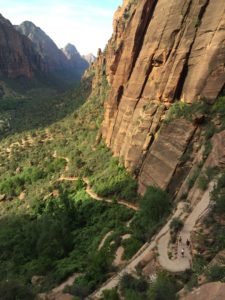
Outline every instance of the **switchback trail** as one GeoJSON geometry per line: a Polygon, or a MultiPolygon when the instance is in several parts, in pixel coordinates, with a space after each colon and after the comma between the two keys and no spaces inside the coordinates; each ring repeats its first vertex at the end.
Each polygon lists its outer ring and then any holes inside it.
{"type": "MultiPolygon", "coordinates": [[[[137,205],[133,204],[121,199],[115,202],[115,200],[99,196],[94,192],[91,186],[90,181],[87,177],[82,177],[81,179],[85,182],[86,186],[86,193],[93,199],[97,201],[103,201],[109,203],[114,203],[122,205],[133,210],[138,211],[139,209],[139,207],[137,205]]],[[[58,180],[59,181],[76,181],[80,179],[80,177],[74,176],[66,176],[63,174],[62,173],[58,180]]],[[[69,169],[69,158],[67,157],[58,156],[56,152],[56,150],[53,155],[54,158],[60,158],[65,160],[66,162],[65,171],[68,171],[69,169]]]]}
{"type": "MultiPolygon", "coordinates": [[[[97,290],[86,299],[98,299],[101,297],[103,290],[109,290],[117,286],[124,274],[134,273],[137,266],[144,258],[150,252],[158,246],[159,262],[163,268],[171,272],[182,272],[191,267],[191,253],[185,249],[185,253],[184,257],[179,257],[175,260],[170,260],[168,256],[168,246],[170,238],[170,224],[173,218],[182,216],[184,211],[185,203],[181,202],[178,205],[176,210],[164,227],[160,231],[150,242],[144,244],[141,248],[124,268],[106,282],[97,290]]],[[[202,198],[192,211],[185,221],[183,229],[181,232],[181,236],[184,242],[188,238],[190,241],[190,234],[194,227],[196,223],[204,214],[207,210],[209,206],[210,200],[210,192],[212,191],[214,184],[211,182],[208,189],[204,194],[202,198]]],[[[179,251],[179,245],[178,248],[179,251]]]]}

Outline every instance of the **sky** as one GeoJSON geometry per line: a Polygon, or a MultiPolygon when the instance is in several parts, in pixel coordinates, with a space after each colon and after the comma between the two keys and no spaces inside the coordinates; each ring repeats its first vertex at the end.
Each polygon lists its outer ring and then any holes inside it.
{"type": "Polygon", "coordinates": [[[59,48],[63,48],[68,43],[74,44],[79,52],[83,54],[93,53],[96,56],[98,48],[104,49],[105,46],[112,33],[112,27],[113,15],[117,7],[122,4],[123,0],[0,0],[0,12],[5,18],[10,20],[12,24],[17,25],[25,21],[32,21],[37,26],[41,28],[46,34],[52,38],[59,48]]]}

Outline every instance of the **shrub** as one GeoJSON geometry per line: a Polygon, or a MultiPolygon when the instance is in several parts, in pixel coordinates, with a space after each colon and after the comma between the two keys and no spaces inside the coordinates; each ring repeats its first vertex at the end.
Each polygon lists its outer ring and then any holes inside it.
{"type": "Polygon", "coordinates": [[[199,112],[204,113],[205,113],[208,111],[209,107],[209,105],[203,101],[194,102],[193,104],[189,104],[184,102],[178,101],[171,105],[167,113],[166,120],[166,122],[169,122],[174,119],[179,118],[185,118],[189,120],[192,120],[194,115],[199,112]]]}
{"type": "Polygon", "coordinates": [[[175,300],[177,299],[176,292],[176,288],[175,281],[165,272],[160,272],[158,276],[156,281],[150,288],[148,292],[148,300],[175,300]]]}
{"type": "Polygon", "coordinates": [[[198,166],[197,168],[194,172],[194,173],[191,177],[190,179],[189,177],[188,184],[188,188],[191,189],[194,185],[196,181],[196,180],[198,177],[200,172],[200,168],[198,166]]]}
{"type": "Polygon", "coordinates": [[[140,209],[137,216],[134,220],[131,225],[134,230],[137,237],[142,240],[145,241],[151,238],[158,228],[165,220],[171,210],[171,200],[169,194],[161,189],[157,187],[148,187],[147,191],[143,197],[140,201],[140,209]]]}
{"type": "Polygon", "coordinates": [[[225,212],[225,173],[223,173],[219,178],[217,184],[214,189],[211,195],[212,195],[212,199],[214,202],[214,211],[219,214],[224,214],[225,212]]]}
{"type": "Polygon", "coordinates": [[[173,219],[170,224],[170,229],[176,233],[182,229],[184,224],[183,221],[178,218],[173,218],[173,219]]]}
{"type": "Polygon", "coordinates": [[[210,267],[206,272],[207,279],[210,281],[221,281],[225,279],[225,268],[224,266],[214,265],[215,266],[210,267]]]}
{"type": "Polygon", "coordinates": [[[157,223],[162,220],[162,218],[170,212],[171,206],[171,200],[169,194],[161,189],[157,187],[149,186],[143,198],[141,199],[140,204],[140,210],[143,215],[146,219],[149,218],[153,223],[157,223]]]}
{"type": "Polygon", "coordinates": [[[197,181],[198,185],[198,187],[203,191],[205,191],[207,189],[208,185],[208,178],[207,180],[206,176],[202,175],[204,176],[200,176],[198,179],[198,183],[197,181]]]}
{"type": "Polygon", "coordinates": [[[133,237],[129,239],[123,241],[122,244],[125,250],[124,253],[123,258],[127,260],[133,257],[134,254],[141,248],[142,244],[139,240],[133,237]]]}
{"type": "Polygon", "coordinates": [[[144,278],[134,278],[132,275],[128,274],[124,274],[120,282],[120,287],[122,291],[128,290],[132,290],[137,292],[142,293],[146,291],[148,287],[148,283],[147,282],[144,278]]]}
{"type": "Polygon", "coordinates": [[[0,296],[1,300],[14,300],[12,299],[21,300],[32,300],[35,298],[34,295],[29,287],[22,285],[19,281],[11,280],[7,280],[5,281],[1,281],[0,284],[0,296]]]}
{"type": "Polygon", "coordinates": [[[100,298],[100,300],[120,300],[120,298],[116,288],[115,288],[111,290],[107,290],[103,291],[103,297],[100,298]]]}
{"type": "Polygon", "coordinates": [[[207,140],[211,138],[214,134],[216,130],[214,125],[211,123],[210,122],[206,128],[205,133],[205,139],[207,140]]]}

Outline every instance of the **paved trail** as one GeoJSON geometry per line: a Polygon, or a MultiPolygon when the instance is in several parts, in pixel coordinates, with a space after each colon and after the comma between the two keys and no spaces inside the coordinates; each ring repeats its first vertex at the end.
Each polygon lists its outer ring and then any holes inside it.
{"type": "MultiPolygon", "coordinates": [[[[163,268],[171,272],[182,272],[190,268],[191,264],[191,255],[189,251],[185,245],[180,245],[177,247],[185,247],[185,256],[178,255],[178,258],[175,260],[170,260],[168,256],[168,246],[170,238],[170,223],[174,217],[178,217],[182,216],[184,209],[184,203],[179,203],[176,210],[170,219],[167,223],[156,236],[151,242],[145,244],[128,264],[120,271],[116,275],[111,278],[96,291],[87,299],[98,299],[101,297],[103,290],[111,289],[117,286],[122,276],[127,273],[131,273],[135,272],[135,267],[142,261],[145,256],[157,246],[159,255],[159,262],[163,268]]],[[[196,205],[191,213],[185,221],[183,229],[181,232],[181,236],[183,241],[190,240],[190,234],[194,227],[196,223],[204,214],[209,206],[210,200],[210,192],[212,191],[214,184],[210,183],[208,190],[204,194],[200,202],[196,205]]]]}
{"type": "Polygon", "coordinates": [[[182,242],[178,244],[178,257],[174,260],[170,260],[168,256],[168,246],[170,239],[170,234],[169,229],[166,234],[159,239],[158,244],[159,262],[163,268],[171,272],[182,272],[191,267],[191,262],[192,258],[190,248],[186,244],[187,238],[190,242],[190,235],[193,230],[196,223],[207,210],[209,206],[210,200],[210,193],[213,189],[214,184],[215,183],[211,182],[208,189],[206,190],[201,199],[187,218],[184,223],[184,226],[180,234],[182,242]],[[184,250],[184,257],[182,257],[181,252],[182,247],[184,250]]]}

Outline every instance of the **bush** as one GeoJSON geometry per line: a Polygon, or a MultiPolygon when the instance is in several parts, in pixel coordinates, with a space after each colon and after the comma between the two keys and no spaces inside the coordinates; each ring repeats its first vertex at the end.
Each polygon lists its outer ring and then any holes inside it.
{"type": "Polygon", "coordinates": [[[212,199],[214,202],[214,209],[215,213],[220,214],[220,215],[225,213],[225,173],[223,173],[219,178],[217,184],[214,189],[211,195],[212,195],[212,199]]]}
{"type": "Polygon", "coordinates": [[[171,105],[170,107],[167,114],[166,118],[166,122],[169,122],[174,119],[179,118],[185,118],[189,120],[192,120],[194,115],[197,113],[207,113],[209,109],[209,105],[203,101],[194,102],[193,104],[189,104],[184,102],[178,101],[171,105]]]}
{"type": "Polygon", "coordinates": [[[173,219],[170,224],[170,229],[176,233],[182,229],[184,224],[183,221],[178,218],[173,218],[173,219]]]}
{"type": "Polygon", "coordinates": [[[153,223],[157,223],[161,221],[168,213],[171,209],[171,200],[169,194],[161,189],[157,187],[149,186],[143,198],[141,199],[140,204],[140,210],[143,215],[146,219],[149,218],[153,223]]]}
{"type": "Polygon", "coordinates": [[[196,180],[198,177],[200,173],[200,169],[198,166],[197,169],[196,169],[191,177],[190,179],[189,177],[188,184],[188,188],[191,189],[194,185],[196,181],[196,180]]]}
{"type": "Polygon", "coordinates": [[[171,199],[168,193],[157,187],[148,187],[148,188],[144,196],[140,201],[140,209],[137,216],[134,220],[131,225],[134,230],[136,235],[140,240],[145,241],[151,238],[161,224],[163,223],[170,212],[172,207],[171,203],[171,199]]]}
{"type": "Polygon", "coordinates": [[[210,123],[209,123],[205,130],[205,139],[207,140],[211,138],[214,134],[216,131],[214,124],[210,123]]]}
{"type": "Polygon", "coordinates": [[[207,270],[206,274],[208,281],[221,281],[225,279],[225,267],[223,266],[215,265],[211,267],[207,270]]]}
{"type": "Polygon", "coordinates": [[[123,292],[127,291],[125,290],[131,290],[140,293],[144,293],[148,288],[148,284],[146,280],[143,277],[139,278],[134,278],[132,275],[128,274],[124,274],[120,282],[120,287],[123,292]]]}
{"type": "Polygon", "coordinates": [[[201,175],[198,179],[198,183],[197,181],[198,184],[198,187],[203,191],[205,191],[207,189],[208,185],[208,179],[203,175],[202,177],[201,175]]]}
{"type": "Polygon", "coordinates": [[[177,292],[176,289],[175,281],[165,272],[161,272],[158,276],[156,281],[150,288],[148,292],[148,300],[175,300],[177,299],[176,292],[177,292]]]}
{"type": "Polygon", "coordinates": [[[100,298],[100,300],[120,300],[120,298],[116,288],[115,288],[111,290],[107,290],[103,291],[103,297],[100,298]]]}
{"type": "Polygon", "coordinates": [[[142,244],[139,240],[133,237],[132,238],[125,240],[122,243],[123,246],[125,251],[124,252],[123,259],[127,260],[133,257],[134,254],[141,248],[142,244]]]}
{"type": "Polygon", "coordinates": [[[3,300],[33,300],[35,297],[30,288],[21,284],[20,282],[12,280],[7,280],[5,281],[1,281],[0,284],[0,299],[3,300]]]}

